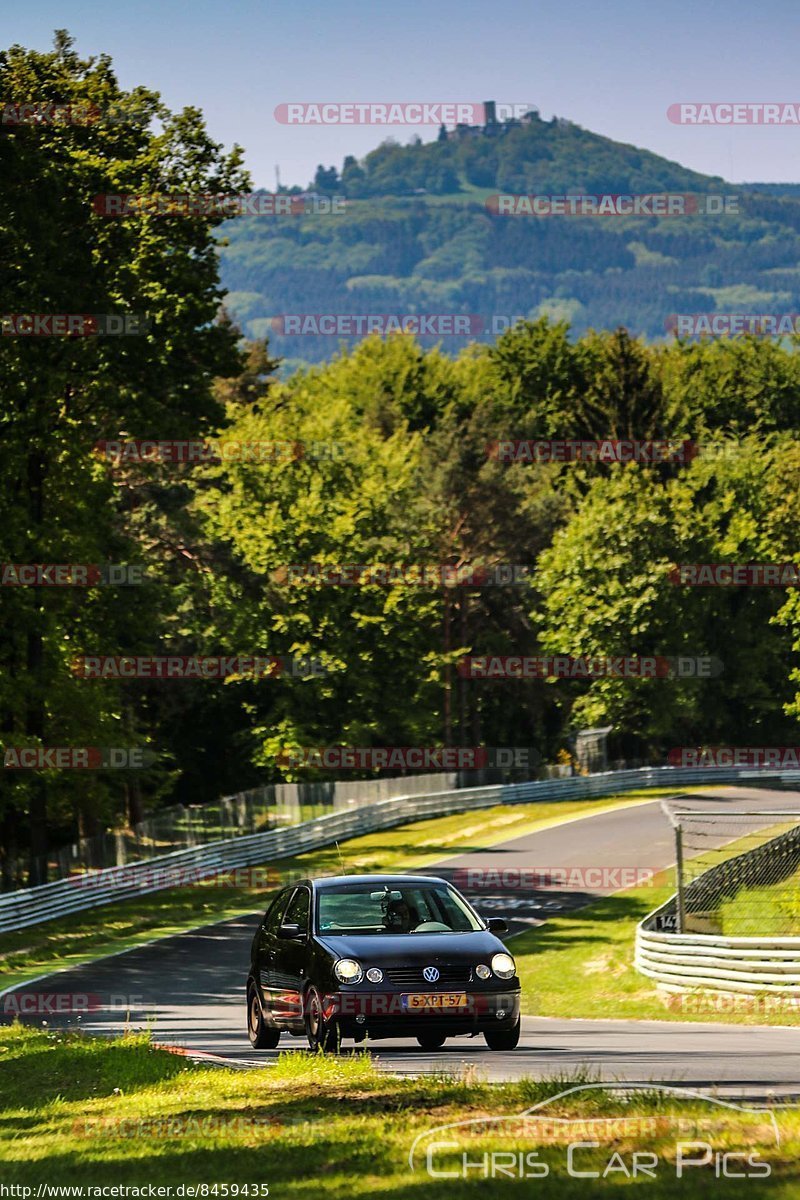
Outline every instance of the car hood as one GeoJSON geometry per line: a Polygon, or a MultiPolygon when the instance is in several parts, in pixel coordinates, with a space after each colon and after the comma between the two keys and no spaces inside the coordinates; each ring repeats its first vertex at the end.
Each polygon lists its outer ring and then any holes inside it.
{"type": "Polygon", "coordinates": [[[503,942],[488,930],[461,933],[346,935],[318,934],[317,941],[336,958],[353,958],[367,965],[383,965],[406,966],[488,962],[494,954],[505,950],[503,942]]]}

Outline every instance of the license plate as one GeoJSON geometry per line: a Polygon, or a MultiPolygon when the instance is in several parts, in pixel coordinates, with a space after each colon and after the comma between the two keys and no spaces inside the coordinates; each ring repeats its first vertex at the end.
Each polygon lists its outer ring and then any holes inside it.
{"type": "Polygon", "coordinates": [[[408,1009],[431,1009],[465,1007],[467,1003],[467,997],[465,993],[433,993],[429,994],[402,994],[403,1005],[408,1009]]]}

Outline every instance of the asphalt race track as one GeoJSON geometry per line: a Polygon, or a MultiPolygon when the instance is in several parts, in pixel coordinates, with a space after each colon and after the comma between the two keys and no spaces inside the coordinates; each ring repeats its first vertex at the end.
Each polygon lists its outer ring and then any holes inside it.
{"type": "MultiPolygon", "coordinates": [[[[524,1017],[521,1045],[513,1052],[489,1052],[482,1038],[452,1038],[440,1051],[424,1052],[412,1041],[375,1042],[371,1051],[381,1068],[402,1074],[475,1066],[483,1077],[496,1080],[523,1076],[563,1076],[582,1069],[606,1081],[657,1082],[717,1088],[722,1096],[800,1096],[800,1029],[650,1021],[570,1020],[566,1013],[562,1019],[524,1017]]],[[[13,1020],[14,998],[26,993],[85,996],[88,1011],[23,1017],[31,1023],[79,1027],[101,1035],[149,1025],[156,1041],[243,1067],[266,1066],[280,1051],[253,1052],[246,1037],[244,991],[250,943],[259,915],[253,914],[158,941],[124,953],[25,984],[4,994],[2,1020],[13,1020]]],[[[479,911],[508,917],[513,933],[542,921],[551,913],[575,908],[618,888],[617,869],[660,870],[674,861],[673,834],[658,800],[574,821],[485,849],[474,849],[425,872],[452,878],[470,895],[479,911]],[[476,890],[468,885],[477,869],[513,872],[533,868],[548,885],[511,900],[490,886],[476,890]],[[563,868],[582,871],[599,868],[584,886],[572,886],[574,871],[559,885],[563,868]]],[[[728,809],[759,808],[800,810],[800,794],[747,788],[717,788],[696,796],[679,798],[682,806],[728,809]]],[[[305,1040],[283,1035],[281,1049],[305,1047],[305,1040]]]]}

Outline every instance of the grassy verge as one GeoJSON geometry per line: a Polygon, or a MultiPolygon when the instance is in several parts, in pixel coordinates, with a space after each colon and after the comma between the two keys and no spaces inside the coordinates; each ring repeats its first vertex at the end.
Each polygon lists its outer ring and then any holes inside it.
{"type": "Polygon", "coordinates": [[[800,870],[789,877],[772,885],[743,889],[734,896],[721,902],[717,913],[724,936],[784,937],[800,935],[800,870]]]}
{"type": "Polygon", "coordinates": [[[251,886],[239,885],[241,876],[160,891],[0,936],[0,988],[12,986],[51,970],[71,966],[154,939],[263,908],[269,891],[262,883],[268,872],[312,875],[339,869],[369,871],[411,870],[460,854],[546,828],[567,820],[676,793],[667,791],[634,793],[588,801],[569,801],[501,806],[413,823],[340,843],[340,852],[331,847],[250,870],[251,886]]]}
{"type": "Polygon", "coordinates": [[[613,1019],[648,1019],[790,1025],[800,1025],[800,1007],[781,997],[717,996],[699,991],[682,995],[662,993],[633,967],[636,925],[675,892],[674,870],[654,877],[649,886],[635,888],[609,896],[571,914],[552,917],[543,925],[512,938],[508,946],[515,956],[523,988],[523,1010],[526,1014],[564,1018],[613,1019]]]}
{"type": "MultiPolygon", "coordinates": [[[[533,1196],[563,1200],[616,1194],[620,1183],[653,1200],[720,1192],[727,1197],[752,1197],[754,1184],[773,1200],[788,1200],[800,1191],[800,1114],[795,1109],[777,1113],[779,1144],[769,1116],[671,1096],[657,1090],[624,1098],[606,1089],[572,1094],[543,1107],[533,1119],[477,1124],[430,1134],[437,1126],[517,1115],[566,1089],[567,1079],[490,1085],[477,1078],[442,1076],[401,1079],[380,1073],[365,1055],[341,1059],[288,1053],[269,1071],[244,1072],[200,1067],[151,1048],[143,1035],[112,1041],[12,1026],[0,1029],[0,1155],[4,1185],[172,1185],[207,1185],[206,1196],[234,1195],[233,1186],[268,1185],[270,1197],[377,1197],[457,1200],[478,1195],[533,1196]],[[769,1170],[769,1178],[718,1178],[719,1159],[676,1173],[680,1145],[696,1139],[704,1141],[714,1155],[741,1150],[752,1156],[751,1165],[732,1159],[728,1171],[769,1170]],[[598,1145],[577,1147],[572,1170],[599,1173],[589,1181],[569,1173],[568,1144],[594,1140],[598,1145]],[[630,1178],[634,1152],[650,1154],[650,1173],[630,1178]],[[412,1167],[408,1154],[420,1134],[412,1167]],[[425,1169],[428,1146],[433,1173],[425,1169]],[[518,1178],[520,1161],[529,1178],[518,1178]],[[228,1183],[228,1192],[212,1187],[228,1183]]],[[[704,1155],[696,1146],[682,1152],[696,1159],[704,1155]]]]}

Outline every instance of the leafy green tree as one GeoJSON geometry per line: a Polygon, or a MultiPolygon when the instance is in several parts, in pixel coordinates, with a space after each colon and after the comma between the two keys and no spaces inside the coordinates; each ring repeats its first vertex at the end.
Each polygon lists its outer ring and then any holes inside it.
{"type": "Polygon", "coordinates": [[[340,187],[340,182],[338,172],[334,165],[326,169],[320,164],[317,168],[314,179],[314,189],[324,195],[329,195],[338,191],[340,187]]]}
{"type": "Polygon", "coordinates": [[[419,421],[445,385],[437,368],[403,339],[366,342],[354,356],[335,360],[328,368],[271,388],[265,399],[234,421],[226,435],[242,443],[297,443],[304,454],[272,464],[232,460],[207,469],[206,478],[215,486],[199,489],[195,503],[215,560],[229,564],[223,574],[211,568],[207,581],[217,636],[252,653],[303,656],[321,661],[327,673],[317,678],[236,682],[256,762],[268,767],[283,748],[341,742],[348,744],[415,744],[436,738],[439,724],[434,702],[436,671],[428,630],[439,602],[435,593],[375,583],[350,587],[293,579],[289,568],[313,563],[330,568],[429,561],[423,528],[416,516],[424,429],[419,421]]]}
{"type": "MultiPolygon", "coordinates": [[[[2,523],[7,561],[32,563],[137,558],[137,545],[126,536],[125,512],[137,505],[137,489],[129,479],[124,491],[91,453],[98,438],[183,437],[201,432],[221,415],[210,381],[238,369],[235,333],[214,320],[221,300],[217,249],[210,234],[219,216],[142,213],[113,219],[96,214],[93,198],[106,194],[237,192],[247,184],[238,149],[227,155],[208,137],[197,109],[172,114],[148,89],[121,90],[108,58],[81,59],[67,34],[59,32],[52,52],[40,53],[16,46],[0,55],[0,105],[47,101],[91,109],[97,119],[5,125],[0,145],[0,255],[4,264],[3,312],[13,314],[111,314],[144,318],[137,336],[3,337],[0,343],[0,466],[4,483],[2,523]]],[[[158,606],[158,590],[139,589],[137,618],[133,596],[22,588],[0,596],[5,611],[0,649],[0,725],[3,741],[52,744],[55,736],[91,743],[137,718],[123,716],[130,704],[113,685],[74,680],[69,671],[74,654],[144,651],[158,606]]],[[[42,877],[49,827],[91,815],[99,791],[74,778],[50,789],[44,776],[13,780],[2,790],[7,844],[29,835],[31,883],[42,877]]]]}
{"type": "Polygon", "coordinates": [[[745,436],[759,430],[766,435],[776,431],[796,430],[800,422],[800,358],[772,340],[744,335],[736,338],[706,339],[696,343],[675,342],[659,356],[659,370],[671,424],[681,426],[702,442],[727,437],[745,436]]]}
{"type": "Polygon", "coordinates": [[[552,547],[541,555],[539,582],[545,600],[535,618],[541,622],[541,644],[551,653],[605,657],[622,655],[709,656],[722,662],[723,672],[712,678],[660,679],[599,678],[589,685],[555,682],[549,686],[571,692],[573,725],[611,723],[627,750],[659,756],[672,746],[720,743],[772,745],[792,736],[793,724],[781,711],[789,701],[790,636],[775,623],[785,595],[775,588],[678,587],[669,576],[677,563],[773,562],[783,551],[774,531],[774,472],[788,449],[783,442],[768,448],[756,438],[725,445],[725,452],[700,456],[676,478],[664,480],[634,465],[613,468],[608,478],[597,478],[571,521],[555,535],[552,547]]]}

